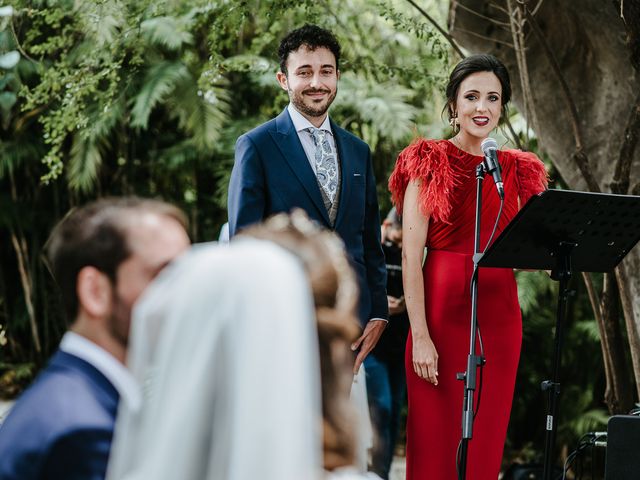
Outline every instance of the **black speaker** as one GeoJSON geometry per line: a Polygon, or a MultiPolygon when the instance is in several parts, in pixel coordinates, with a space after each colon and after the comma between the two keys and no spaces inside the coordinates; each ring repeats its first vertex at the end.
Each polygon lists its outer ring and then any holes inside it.
{"type": "Polygon", "coordinates": [[[608,422],[607,431],[607,442],[605,468],[605,480],[638,480],[640,477],[640,417],[636,416],[622,415],[610,417],[608,422]]]}

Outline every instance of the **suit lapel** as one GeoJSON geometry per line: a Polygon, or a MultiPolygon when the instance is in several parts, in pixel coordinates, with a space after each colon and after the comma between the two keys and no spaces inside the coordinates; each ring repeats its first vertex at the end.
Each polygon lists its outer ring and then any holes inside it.
{"type": "Polygon", "coordinates": [[[276,118],[276,131],[270,131],[273,139],[280,150],[284,158],[324,219],[327,225],[330,224],[328,213],[324,205],[316,177],[310,165],[299,138],[288,113],[286,109],[276,118]]]}
{"type": "MultiPolygon", "coordinates": [[[[346,210],[349,203],[349,197],[355,171],[354,163],[356,158],[352,143],[346,134],[344,130],[339,127],[331,120],[331,127],[335,137],[341,174],[341,188],[338,207],[338,211],[335,224],[336,228],[339,224],[346,210]]],[[[362,175],[365,172],[358,172],[362,175]]]]}

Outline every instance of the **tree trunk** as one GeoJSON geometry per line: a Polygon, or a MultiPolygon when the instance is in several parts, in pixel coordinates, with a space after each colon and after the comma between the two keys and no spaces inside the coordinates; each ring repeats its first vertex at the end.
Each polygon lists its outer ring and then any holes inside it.
{"type": "MultiPolygon", "coordinates": [[[[524,112],[524,98],[532,98],[526,109],[537,121],[535,130],[542,150],[547,153],[562,177],[572,189],[620,193],[640,193],[640,149],[636,148],[640,123],[639,97],[640,79],[637,68],[640,61],[640,0],[632,0],[604,2],[600,0],[558,0],[553,2],[536,0],[451,0],[449,30],[456,42],[473,53],[492,53],[502,60],[512,74],[513,99],[519,110],[524,112]],[[518,18],[524,18],[525,50],[515,50],[512,30],[518,18]],[[524,82],[517,81],[524,56],[528,70],[528,82],[532,87],[532,92],[523,92],[524,82]],[[519,10],[517,18],[513,13],[514,3],[519,10]]],[[[636,245],[615,273],[632,356],[637,392],[640,396],[640,277],[640,247],[636,245]]],[[[628,382],[616,356],[617,342],[621,335],[618,319],[604,313],[600,325],[607,382],[613,389],[607,393],[617,397],[607,398],[613,411],[628,404],[628,382]]],[[[610,282],[602,297],[607,306],[617,300],[607,296],[614,291],[610,282]]],[[[595,311],[603,307],[592,301],[595,311]]]]}
{"type": "Polygon", "coordinates": [[[640,270],[640,252],[637,246],[623,261],[620,266],[616,269],[616,275],[620,289],[620,294],[631,352],[634,373],[636,385],[636,393],[640,398],[640,279],[638,273],[640,270]]]}

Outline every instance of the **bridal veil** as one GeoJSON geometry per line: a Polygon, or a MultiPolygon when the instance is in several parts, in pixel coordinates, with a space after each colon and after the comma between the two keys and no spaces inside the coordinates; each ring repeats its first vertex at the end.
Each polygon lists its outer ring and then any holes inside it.
{"type": "Polygon", "coordinates": [[[120,403],[107,480],[286,480],[315,479],[321,477],[321,417],[318,343],[313,302],[307,278],[299,261],[283,249],[269,242],[246,238],[224,246],[212,244],[196,246],[162,273],[146,291],[134,310],[127,364],[143,388],[142,407],[120,403]]]}

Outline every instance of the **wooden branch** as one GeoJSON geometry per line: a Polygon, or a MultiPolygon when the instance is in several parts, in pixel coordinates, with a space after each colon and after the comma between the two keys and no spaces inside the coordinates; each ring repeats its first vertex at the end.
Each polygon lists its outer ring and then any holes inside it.
{"type": "MultiPolygon", "coordinates": [[[[510,14],[510,22],[511,32],[515,48],[516,59],[518,66],[522,92],[523,97],[524,113],[525,120],[532,125],[534,130],[539,132],[539,127],[533,96],[526,57],[525,41],[523,32],[522,5],[515,9],[513,8],[511,0],[506,0],[510,14]]],[[[527,135],[527,142],[530,140],[527,135]]]]}
{"type": "MultiPolygon", "coordinates": [[[[21,239],[19,240],[17,235],[13,228],[11,230],[11,240],[16,254],[21,283],[23,290],[32,336],[37,353],[41,354],[41,344],[38,332],[33,303],[32,299],[33,295],[32,289],[33,283],[28,267],[28,253],[25,239],[23,234],[20,234],[21,239]]],[[[17,192],[15,178],[10,170],[9,175],[11,191],[11,196],[14,203],[17,202],[17,192]]]]}
{"type": "Polygon", "coordinates": [[[32,62],[38,64],[42,63],[34,59],[29,55],[26,52],[22,47],[19,40],[14,27],[13,18],[12,18],[10,22],[11,30],[16,46],[17,50],[26,58],[32,62]]]}
{"type": "Polygon", "coordinates": [[[475,32],[460,28],[457,28],[458,31],[487,41],[497,43],[503,45],[504,45],[510,48],[514,48],[514,45],[508,42],[493,38],[482,35],[475,32]]]}
{"type": "Polygon", "coordinates": [[[611,192],[621,194],[627,194],[630,186],[630,177],[631,167],[634,155],[640,136],[640,93],[639,93],[631,110],[625,129],[622,143],[616,164],[614,176],[611,186],[611,192]]]}
{"type": "MultiPolygon", "coordinates": [[[[539,0],[537,4],[531,11],[532,16],[535,16],[539,9],[541,7],[544,0],[539,0]]],[[[516,0],[519,5],[528,7],[529,0],[516,0]]]]}
{"type": "Polygon", "coordinates": [[[590,274],[587,272],[582,272],[582,276],[587,292],[592,309],[596,320],[599,325],[602,321],[602,312],[600,306],[600,300],[598,296],[597,292],[590,274]]]}
{"type": "Polygon", "coordinates": [[[505,119],[505,124],[506,124],[512,137],[512,139],[517,148],[524,151],[525,149],[521,142],[519,137],[515,131],[513,127],[508,118],[505,119]]]}
{"type": "Polygon", "coordinates": [[[509,27],[510,23],[508,22],[499,21],[490,17],[484,15],[466,6],[461,3],[456,3],[456,6],[476,16],[496,25],[500,26],[509,27]]]}
{"type": "Polygon", "coordinates": [[[612,379],[615,375],[612,358],[611,346],[607,336],[607,331],[602,312],[602,306],[591,276],[588,272],[582,272],[582,276],[599,332],[601,341],[600,342],[604,366],[606,383],[604,398],[607,404],[612,403],[614,388],[614,383],[612,379]]]}
{"type": "Polygon", "coordinates": [[[447,40],[450,44],[454,50],[461,58],[465,58],[464,54],[451,35],[447,32],[437,23],[433,17],[432,17],[412,0],[405,0],[417,9],[447,40]]]}
{"type": "Polygon", "coordinates": [[[574,162],[580,171],[583,177],[586,182],[588,187],[591,192],[600,192],[600,188],[591,171],[589,164],[588,158],[581,147],[580,149],[573,152],[572,158],[574,162]]]}
{"type": "Polygon", "coordinates": [[[640,17],[640,0],[613,0],[612,3],[619,11],[619,16],[624,24],[627,34],[627,45],[629,50],[631,63],[636,71],[640,71],[640,22],[637,21],[640,17]]]}
{"type": "Polygon", "coordinates": [[[634,311],[639,307],[635,304],[628,288],[631,276],[638,274],[635,272],[631,274],[626,264],[626,261],[622,261],[615,269],[615,273],[620,295],[620,299],[625,320],[627,332],[627,338],[629,343],[636,386],[636,395],[640,396],[640,334],[638,326],[634,320],[634,311]]]}
{"type": "Polygon", "coordinates": [[[24,293],[25,302],[27,309],[32,336],[36,350],[39,354],[41,351],[41,346],[35,318],[35,313],[32,300],[32,296],[31,279],[27,267],[25,257],[25,253],[22,249],[21,243],[18,239],[16,234],[12,229],[11,234],[11,240],[17,257],[21,283],[24,293]]]}
{"type": "Polygon", "coordinates": [[[589,167],[589,163],[588,158],[584,152],[582,136],[579,125],[579,120],[576,106],[566,81],[563,75],[557,60],[553,52],[539,26],[529,10],[524,5],[524,12],[529,23],[538,40],[541,44],[546,54],[547,58],[560,85],[562,93],[568,108],[570,116],[570,122],[572,129],[576,149],[572,157],[587,184],[590,191],[595,192],[600,192],[600,188],[589,167]]]}
{"type": "Polygon", "coordinates": [[[604,349],[606,343],[609,356],[608,361],[611,367],[611,371],[607,373],[607,390],[604,395],[610,414],[626,413],[633,405],[633,395],[628,380],[628,368],[624,348],[624,342],[619,320],[619,301],[620,295],[614,272],[604,273],[603,286],[600,307],[602,318],[601,343],[604,349]]]}
{"type": "Polygon", "coordinates": [[[509,14],[508,10],[495,3],[491,2],[489,4],[490,9],[491,8],[493,8],[503,13],[508,16],[509,14]]]}
{"type": "Polygon", "coordinates": [[[539,0],[538,3],[531,12],[533,16],[535,16],[539,9],[541,7],[544,0],[539,0]]]}

